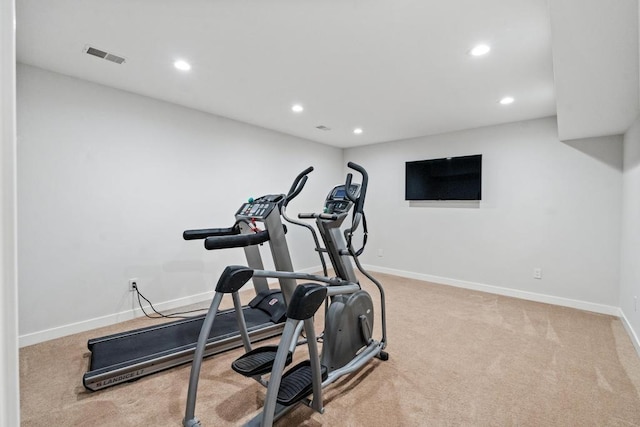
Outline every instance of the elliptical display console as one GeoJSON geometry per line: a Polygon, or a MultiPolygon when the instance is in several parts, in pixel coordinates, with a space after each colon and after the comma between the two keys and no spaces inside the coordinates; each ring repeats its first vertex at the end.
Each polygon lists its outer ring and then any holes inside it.
{"type": "MultiPolygon", "coordinates": [[[[337,214],[348,212],[353,204],[347,195],[346,189],[346,185],[338,185],[331,190],[325,201],[324,208],[324,212],[330,214],[336,213],[337,214]]],[[[355,198],[359,197],[360,189],[360,184],[351,184],[349,187],[349,195],[355,198]]]]}

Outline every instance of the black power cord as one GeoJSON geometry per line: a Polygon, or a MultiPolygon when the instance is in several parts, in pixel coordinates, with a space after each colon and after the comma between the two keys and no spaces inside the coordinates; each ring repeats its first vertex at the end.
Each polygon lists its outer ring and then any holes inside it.
{"type": "Polygon", "coordinates": [[[151,301],[141,294],[137,284],[133,284],[133,289],[136,293],[137,298],[139,306],[141,310],[145,316],[152,319],[167,318],[187,319],[191,317],[187,316],[180,316],[185,314],[196,313],[209,310],[208,308],[204,308],[185,311],[177,312],[169,314],[165,314],[156,310],[151,301]],[[154,316],[146,312],[142,304],[141,298],[148,303],[152,310],[156,315],[154,316]]]}

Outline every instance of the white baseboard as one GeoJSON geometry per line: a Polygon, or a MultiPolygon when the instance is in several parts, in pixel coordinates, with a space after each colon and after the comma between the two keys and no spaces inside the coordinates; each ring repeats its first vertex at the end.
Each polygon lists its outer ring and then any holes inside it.
{"type": "MultiPolygon", "coordinates": [[[[144,316],[144,312],[138,307],[133,309],[112,314],[60,326],[19,336],[19,346],[20,348],[53,339],[102,327],[108,326],[125,321],[144,316]]],[[[153,304],[158,311],[166,311],[211,300],[213,298],[214,290],[208,292],[153,304]]],[[[318,271],[322,268],[318,266],[297,271],[304,273],[313,273],[318,271]]],[[[148,313],[150,311],[150,307],[147,305],[143,306],[148,313]]],[[[249,283],[242,288],[249,288],[253,285],[249,283]]],[[[269,283],[278,283],[275,279],[269,283]]]]}
{"type": "Polygon", "coordinates": [[[495,286],[424,274],[370,265],[364,265],[365,269],[376,272],[389,274],[402,277],[468,289],[517,298],[567,307],[604,314],[615,316],[619,318],[628,334],[637,353],[640,357],[640,340],[636,332],[620,307],[606,305],[579,300],[575,300],[566,298],[495,286]]]}
{"type": "MultiPolygon", "coordinates": [[[[113,314],[90,319],[32,333],[19,336],[19,346],[22,347],[73,334],[111,325],[136,318],[144,315],[139,306],[137,308],[113,314]]],[[[213,291],[159,303],[154,303],[154,307],[159,311],[165,311],[209,300],[213,298],[213,291]]],[[[147,312],[151,311],[150,306],[143,306],[147,312]]]]}
{"type": "Polygon", "coordinates": [[[621,308],[619,311],[619,317],[633,344],[635,348],[639,356],[640,354],[640,340],[637,334],[634,330],[631,324],[625,315],[621,308]]]}
{"type": "MultiPolygon", "coordinates": [[[[604,314],[612,315],[620,318],[640,356],[640,342],[637,335],[619,307],[605,305],[583,301],[489,285],[418,273],[370,265],[364,265],[366,269],[377,272],[424,281],[523,299],[584,310],[604,314]]],[[[19,336],[19,346],[22,347],[73,334],[111,325],[143,316],[141,309],[137,308],[61,326],[19,336]]],[[[153,304],[160,311],[165,311],[210,300],[213,296],[213,291],[153,304]]],[[[298,271],[306,273],[313,273],[319,271],[321,267],[317,266],[298,271]]],[[[145,311],[150,307],[145,306],[145,311]]]]}
{"type": "Polygon", "coordinates": [[[372,271],[403,277],[440,284],[506,296],[538,302],[579,309],[619,317],[621,311],[618,307],[584,301],[525,291],[472,282],[406,271],[370,265],[366,265],[365,268],[372,271]]]}

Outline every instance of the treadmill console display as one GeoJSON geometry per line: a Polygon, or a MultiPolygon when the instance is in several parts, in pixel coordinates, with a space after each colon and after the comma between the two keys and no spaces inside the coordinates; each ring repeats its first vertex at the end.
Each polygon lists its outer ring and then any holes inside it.
{"type": "Polygon", "coordinates": [[[256,199],[251,199],[246,203],[243,204],[236,214],[236,218],[241,217],[248,219],[260,219],[264,220],[282,201],[285,197],[282,195],[267,195],[256,199]]]}
{"type": "MultiPolygon", "coordinates": [[[[346,194],[346,185],[341,185],[334,187],[325,200],[325,213],[338,214],[348,212],[353,204],[346,194]]],[[[349,187],[349,192],[352,197],[356,199],[359,195],[360,189],[360,184],[351,184],[349,187]]]]}

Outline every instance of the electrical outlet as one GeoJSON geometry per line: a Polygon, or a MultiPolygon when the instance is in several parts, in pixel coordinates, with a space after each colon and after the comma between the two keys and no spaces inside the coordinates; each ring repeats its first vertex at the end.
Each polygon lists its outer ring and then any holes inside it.
{"type": "Polygon", "coordinates": [[[378,257],[383,257],[384,253],[383,249],[378,249],[378,257]]]}
{"type": "Polygon", "coordinates": [[[128,287],[129,291],[133,292],[134,291],[137,289],[138,281],[138,279],[134,278],[128,280],[128,287]]]}
{"type": "Polygon", "coordinates": [[[538,279],[542,279],[542,269],[540,268],[534,268],[533,273],[533,278],[538,279]]]}

